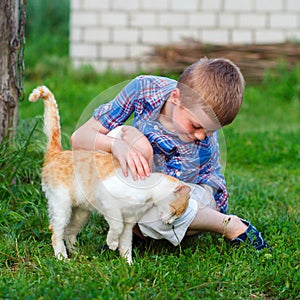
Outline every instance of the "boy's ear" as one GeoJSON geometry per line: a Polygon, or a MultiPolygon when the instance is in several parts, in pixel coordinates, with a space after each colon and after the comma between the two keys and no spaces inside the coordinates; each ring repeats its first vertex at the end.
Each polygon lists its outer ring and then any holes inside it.
{"type": "Polygon", "coordinates": [[[180,92],[179,88],[175,88],[171,93],[171,99],[172,103],[176,105],[180,105],[180,92]]]}

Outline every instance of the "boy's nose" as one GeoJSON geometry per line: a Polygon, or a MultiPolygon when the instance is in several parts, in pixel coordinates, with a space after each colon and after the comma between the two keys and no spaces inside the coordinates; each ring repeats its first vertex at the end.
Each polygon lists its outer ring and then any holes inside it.
{"type": "Polygon", "coordinates": [[[199,130],[195,131],[194,135],[196,139],[200,140],[204,140],[206,137],[206,133],[204,129],[197,129],[199,130]]]}

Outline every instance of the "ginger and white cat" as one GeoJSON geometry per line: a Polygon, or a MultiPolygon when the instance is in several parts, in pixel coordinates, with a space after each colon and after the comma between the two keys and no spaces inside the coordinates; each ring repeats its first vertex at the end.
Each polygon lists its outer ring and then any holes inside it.
{"type": "Polygon", "coordinates": [[[71,253],[75,248],[76,236],[82,227],[88,220],[91,211],[95,210],[104,216],[109,225],[109,229],[106,240],[110,249],[115,250],[119,248],[120,255],[126,258],[128,263],[132,264],[132,228],[149,208],[156,205],[162,219],[165,223],[172,224],[176,218],[183,214],[188,204],[190,188],[174,178],[160,173],[152,173],[147,179],[135,181],[129,177],[124,177],[120,168],[118,160],[111,154],[101,151],[62,151],[59,115],[56,100],[47,87],[43,86],[34,89],[28,100],[34,102],[43,97],[45,107],[44,118],[44,130],[48,139],[42,172],[42,187],[48,201],[48,208],[54,253],[59,258],[68,258],[64,240],[68,249],[71,253]]]}

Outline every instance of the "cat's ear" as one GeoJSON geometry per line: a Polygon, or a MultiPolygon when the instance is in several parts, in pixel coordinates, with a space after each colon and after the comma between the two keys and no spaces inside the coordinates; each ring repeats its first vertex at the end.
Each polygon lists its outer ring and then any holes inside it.
{"type": "Polygon", "coordinates": [[[186,185],[180,184],[174,191],[175,199],[170,205],[173,215],[175,215],[177,217],[181,216],[187,208],[190,196],[189,195],[191,189],[190,187],[186,185]]]}
{"type": "Polygon", "coordinates": [[[191,189],[189,186],[185,185],[182,184],[182,185],[177,186],[175,190],[174,191],[175,194],[182,195],[186,195],[190,193],[191,189]]]}

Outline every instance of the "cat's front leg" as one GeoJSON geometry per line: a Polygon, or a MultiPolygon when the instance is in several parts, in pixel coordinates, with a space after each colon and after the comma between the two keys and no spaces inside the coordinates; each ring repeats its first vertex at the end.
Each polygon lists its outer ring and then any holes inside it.
{"type": "Polygon", "coordinates": [[[123,232],[121,236],[120,235],[119,249],[120,255],[125,258],[128,264],[130,265],[133,263],[132,258],[132,230],[135,223],[131,222],[133,223],[125,223],[123,232]]]}
{"type": "Polygon", "coordinates": [[[115,235],[115,233],[111,230],[110,229],[107,235],[106,242],[109,248],[109,249],[114,251],[118,248],[119,244],[118,237],[119,239],[119,237],[115,235]]]}
{"type": "Polygon", "coordinates": [[[108,218],[106,218],[107,221],[109,225],[109,230],[107,236],[106,242],[110,250],[115,250],[118,248],[119,244],[119,239],[123,231],[124,227],[123,220],[120,212],[120,214],[117,218],[116,214],[113,218],[112,215],[108,218]]]}
{"type": "Polygon", "coordinates": [[[50,225],[49,228],[52,232],[51,241],[52,239],[52,244],[55,256],[60,260],[64,259],[65,258],[67,259],[68,257],[66,249],[64,244],[63,237],[63,230],[57,230],[54,225],[50,225]]]}

